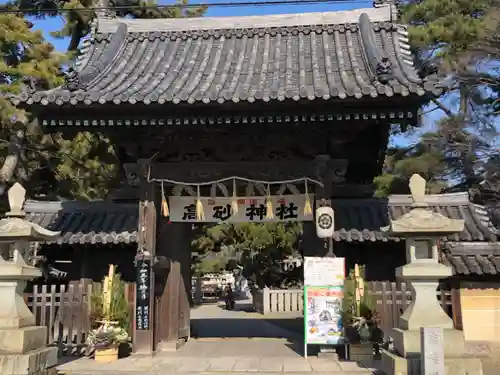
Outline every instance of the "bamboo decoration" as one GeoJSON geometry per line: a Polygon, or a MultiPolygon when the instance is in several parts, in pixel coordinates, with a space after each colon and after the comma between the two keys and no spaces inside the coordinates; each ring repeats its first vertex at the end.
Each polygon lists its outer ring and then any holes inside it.
{"type": "Polygon", "coordinates": [[[267,193],[268,195],[266,199],[266,219],[274,219],[273,204],[272,206],[271,192],[270,187],[268,184],[267,193]]]}
{"type": "Polygon", "coordinates": [[[237,180],[233,179],[233,195],[231,205],[232,215],[234,215],[238,213],[238,205],[237,194],[236,185],[236,181],[237,180]]]}
{"type": "Polygon", "coordinates": [[[161,200],[162,198],[161,205],[161,211],[163,216],[165,217],[169,217],[170,215],[168,204],[165,194],[164,189],[164,185],[162,181],[161,186],[161,200]]]}
{"type": "Polygon", "coordinates": [[[111,264],[109,267],[108,276],[105,277],[103,285],[103,306],[104,324],[107,325],[111,324],[111,301],[113,290],[113,283],[115,268],[115,266],[111,264]]]}
{"type": "Polygon", "coordinates": [[[205,219],[205,215],[203,205],[201,201],[200,191],[200,187],[198,184],[197,189],[196,209],[196,217],[197,221],[204,221],[205,219]]]}
{"type": "Polygon", "coordinates": [[[312,207],[310,199],[308,192],[308,184],[306,179],[305,181],[305,195],[304,212],[303,212],[305,217],[313,215],[312,214],[312,207]]]}
{"type": "Polygon", "coordinates": [[[354,272],[355,294],[356,314],[358,317],[361,313],[361,301],[364,295],[364,280],[361,274],[360,273],[360,269],[358,264],[355,264],[354,272]]]}

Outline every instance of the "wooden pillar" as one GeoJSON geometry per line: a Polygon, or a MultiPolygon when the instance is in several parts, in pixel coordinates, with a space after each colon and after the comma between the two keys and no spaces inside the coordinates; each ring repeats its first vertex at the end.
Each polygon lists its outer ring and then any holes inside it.
{"type": "Polygon", "coordinates": [[[170,264],[166,276],[166,281],[163,286],[163,290],[159,315],[161,325],[159,329],[160,341],[158,345],[158,350],[163,351],[168,351],[175,350],[186,341],[190,336],[190,301],[191,279],[191,253],[190,249],[191,235],[191,225],[184,223],[166,223],[166,219],[160,219],[161,225],[158,240],[158,255],[167,258],[170,264]]]}
{"type": "Polygon", "coordinates": [[[153,266],[155,257],[156,233],[156,222],[157,218],[156,209],[156,192],[154,183],[148,183],[147,178],[149,170],[149,160],[138,160],[140,184],[140,192],[138,234],[138,248],[135,260],[137,267],[137,275],[135,297],[133,345],[133,349],[134,353],[152,355],[155,350],[155,339],[154,335],[155,327],[155,308],[154,299],[155,274],[153,266]],[[141,275],[147,275],[147,280],[141,279],[141,275]],[[145,293],[141,293],[141,286],[145,287],[145,293]],[[142,296],[148,301],[141,300],[142,296]],[[145,273],[141,273],[142,268],[145,273]]]}

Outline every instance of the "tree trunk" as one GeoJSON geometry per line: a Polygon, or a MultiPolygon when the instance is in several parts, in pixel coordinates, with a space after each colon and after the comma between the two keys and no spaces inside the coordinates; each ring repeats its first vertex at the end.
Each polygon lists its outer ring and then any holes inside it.
{"type": "Polygon", "coordinates": [[[8,152],[4,162],[0,170],[0,184],[4,184],[11,180],[14,173],[19,162],[20,156],[25,135],[23,130],[18,130],[11,138],[8,147],[8,152]]]}

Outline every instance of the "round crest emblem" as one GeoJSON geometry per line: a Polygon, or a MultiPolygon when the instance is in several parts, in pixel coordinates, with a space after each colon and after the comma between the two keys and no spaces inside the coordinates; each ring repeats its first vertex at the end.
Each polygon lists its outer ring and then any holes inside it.
{"type": "Polygon", "coordinates": [[[318,218],[318,225],[321,229],[326,230],[331,228],[333,221],[333,220],[332,216],[326,213],[322,213],[318,218]]]}

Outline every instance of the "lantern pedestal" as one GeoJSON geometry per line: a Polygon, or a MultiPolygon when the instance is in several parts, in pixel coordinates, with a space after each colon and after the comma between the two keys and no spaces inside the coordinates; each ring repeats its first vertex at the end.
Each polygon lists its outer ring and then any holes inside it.
{"type": "Polygon", "coordinates": [[[42,274],[38,269],[25,265],[8,262],[0,262],[0,375],[29,375],[34,374],[38,375],[47,374],[50,368],[54,367],[57,363],[58,350],[54,347],[46,347],[47,328],[43,326],[35,326],[35,317],[26,305],[23,297],[23,293],[26,281],[42,274]]]}
{"type": "Polygon", "coordinates": [[[53,347],[46,347],[47,328],[43,326],[35,326],[36,322],[35,317],[26,304],[23,293],[27,281],[42,275],[40,270],[27,264],[25,260],[29,251],[30,241],[53,241],[59,236],[59,232],[52,232],[25,220],[22,208],[24,203],[25,191],[21,185],[17,183],[8,191],[9,203],[11,211],[6,214],[7,217],[0,220],[0,375],[43,375],[55,373],[58,350],[53,347]]]}
{"type": "Polygon", "coordinates": [[[461,232],[464,228],[464,221],[450,219],[429,209],[425,196],[425,180],[418,175],[413,175],[410,181],[410,188],[414,202],[410,211],[396,220],[391,221],[390,226],[381,229],[393,236],[405,238],[407,264],[396,269],[396,277],[410,284],[415,292],[412,302],[399,319],[399,327],[394,329],[391,335],[394,341],[394,351],[382,350],[382,367],[386,375],[422,375],[424,366],[433,366],[432,374],[440,375],[482,375],[482,366],[479,359],[465,357],[465,341],[463,332],[454,329],[453,321],[445,312],[437,299],[436,294],[440,280],[452,276],[452,269],[439,263],[439,252],[437,242],[439,237],[461,232]],[[421,328],[439,328],[443,338],[426,336],[426,330],[421,331],[421,328]],[[425,340],[434,342],[432,349],[426,348],[425,353],[421,342],[425,340]]]}

